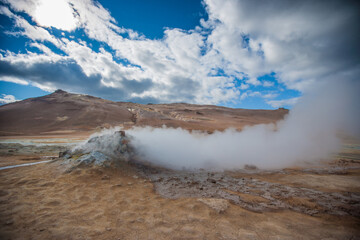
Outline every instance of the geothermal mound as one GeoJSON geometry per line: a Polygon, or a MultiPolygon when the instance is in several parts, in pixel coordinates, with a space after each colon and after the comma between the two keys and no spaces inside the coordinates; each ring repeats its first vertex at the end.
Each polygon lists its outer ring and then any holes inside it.
{"type": "MultiPolygon", "coordinates": [[[[131,166],[146,181],[152,182],[155,192],[166,198],[174,199],[185,198],[196,198],[213,208],[219,213],[225,211],[228,202],[238,205],[245,209],[256,212],[272,211],[282,209],[288,209],[309,215],[316,215],[325,213],[339,216],[350,215],[358,218],[360,214],[360,196],[358,192],[338,192],[324,191],[320,188],[314,189],[265,180],[264,176],[270,179],[272,175],[277,176],[283,176],[300,175],[305,173],[316,177],[328,174],[343,174],[346,168],[337,166],[311,169],[292,169],[262,170],[247,164],[244,169],[232,169],[232,171],[214,171],[202,169],[180,169],[174,170],[154,165],[140,157],[141,153],[137,146],[135,150],[136,135],[126,136],[124,131],[107,130],[91,137],[84,143],[70,150],[60,153],[61,163],[67,173],[82,167],[122,167],[131,166]]],[[[155,133],[150,136],[152,145],[159,145],[155,133]]],[[[182,150],[181,145],[175,145],[182,150]]],[[[134,132],[130,130],[130,135],[134,132]]]]}
{"type": "Polygon", "coordinates": [[[128,143],[129,143],[130,139],[126,136],[124,131],[117,131],[113,132],[103,133],[101,135],[97,135],[93,136],[86,142],[82,144],[77,146],[71,150],[64,151],[59,153],[59,157],[63,159],[62,165],[68,166],[68,171],[72,171],[74,168],[88,166],[112,167],[116,166],[121,162],[128,162],[132,154],[131,148],[128,143]]]}

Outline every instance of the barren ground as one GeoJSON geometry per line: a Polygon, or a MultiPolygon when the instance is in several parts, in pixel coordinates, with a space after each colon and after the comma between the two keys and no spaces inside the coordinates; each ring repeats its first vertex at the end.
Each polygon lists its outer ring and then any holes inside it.
{"type": "MultiPolygon", "coordinates": [[[[360,193],[360,152],[359,145],[355,143],[347,143],[343,151],[328,163],[317,167],[301,168],[297,167],[275,171],[248,170],[216,173],[202,171],[196,172],[178,172],[124,163],[118,169],[94,168],[81,168],[67,174],[58,160],[37,165],[0,170],[0,239],[7,239],[360,239],[359,201],[360,193]]],[[[39,161],[57,155],[58,151],[74,139],[43,139],[36,138],[12,139],[12,144],[1,143],[0,166],[4,166],[39,161]],[[50,145],[37,147],[18,145],[25,142],[29,144],[39,141],[50,145]]]]}

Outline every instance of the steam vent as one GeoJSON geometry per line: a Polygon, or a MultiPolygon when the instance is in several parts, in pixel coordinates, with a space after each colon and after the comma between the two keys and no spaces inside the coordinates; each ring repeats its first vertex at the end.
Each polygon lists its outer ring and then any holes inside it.
{"type": "Polygon", "coordinates": [[[72,171],[75,168],[85,166],[92,166],[109,167],[116,166],[119,162],[124,161],[128,161],[130,157],[130,147],[128,146],[129,138],[125,135],[125,131],[118,131],[110,133],[106,134],[106,133],[100,136],[95,136],[91,138],[83,144],[71,150],[64,151],[59,153],[59,157],[64,159],[63,165],[70,166],[68,171],[72,171]]]}

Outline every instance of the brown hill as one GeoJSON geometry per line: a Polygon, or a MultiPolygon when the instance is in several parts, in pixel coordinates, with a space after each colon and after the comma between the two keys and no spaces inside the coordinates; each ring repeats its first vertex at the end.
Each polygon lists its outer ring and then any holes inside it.
{"type": "Polygon", "coordinates": [[[115,102],[94,97],[88,95],[72,94],[58,89],[55,93],[41,97],[33,98],[1,106],[0,107],[0,135],[4,136],[27,135],[42,135],[66,133],[70,133],[87,132],[104,127],[117,126],[123,126],[126,128],[133,126],[149,126],[160,127],[163,125],[170,127],[180,127],[191,130],[204,130],[208,131],[221,130],[231,127],[241,129],[246,125],[250,125],[275,122],[283,118],[289,111],[285,109],[271,110],[259,110],[235,109],[210,105],[197,105],[181,103],[169,104],[150,104],[146,105],[123,102],[115,102]]]}

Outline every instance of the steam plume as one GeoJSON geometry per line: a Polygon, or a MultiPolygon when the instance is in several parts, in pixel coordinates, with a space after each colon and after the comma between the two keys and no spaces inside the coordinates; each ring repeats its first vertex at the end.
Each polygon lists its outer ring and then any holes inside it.
{"type": "Polygon", "coordinates": [[[268,169],[285,167],[306,161],[311,161],[328,158],[332,153],[336,153],[341,148],[341,141],[337,135],[344,134],[360,137],[360,131],[359,124],[360,120],[359,81],[343,80],[345,81],[329,81],[320,83],[311,91],[307,92],[284,120],[275,125],[259,125],[245,128],[241,133],[230,128],[223,132],[216,132],[210,135],[198,132],[191,133],[183,129],[161,128],[156,129],[148,127],[131,129],[128,133],[133,137],[132,144],[137,151],[147,160],[159,165],[176,169],[224,169],[243,168],[245,164],[252,164],[258,167],[268,169]]]}

